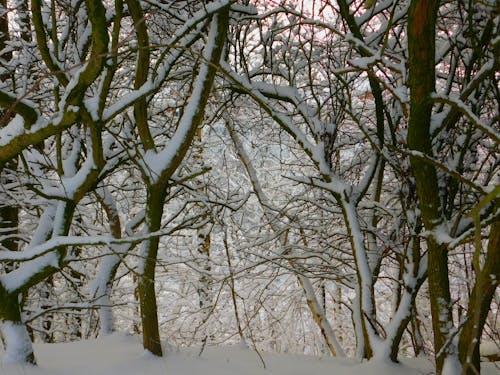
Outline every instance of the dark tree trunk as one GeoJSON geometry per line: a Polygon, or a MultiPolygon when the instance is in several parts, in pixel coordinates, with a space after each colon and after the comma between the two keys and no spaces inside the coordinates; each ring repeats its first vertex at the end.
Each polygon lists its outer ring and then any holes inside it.
{"type": "MultiPolygon", "coordinates": [[[[159,237],[153,237],[143,244],[144,250],[141,255],[143,256],[144,268],[140,274],[139,281],[138,290],[140,305],[143,336],[143,345],[146,350],[157,356],[162,356],[162,350],[158,325],[157,306],[155,287],[155,271],[159,242],[159,237]]],[[[154,185],[148,188],[147,196],[146,225],[149,233],[157,231],[161,228],[161,224],[165,195],[165,188],[154,185]]]]}
{"type": "MultiPolygon", "coordinates": [[[[435,36],[436,20],[439,4],[438,0],[413,0],[410,6],[408,18],[408,29],[410,108],[408,132],[408,145],[410,149],[432,157],[432,138],[430,133],[431,117],[433,103],[431,96],[435,89],[435,36]]],[[[427,241],[428,253],[428,277],[434,338],[434,344],[436,367],[437,373],[441,375],[446,358],[452,353],[444,347],[447,341],[452,320],[450,302],[447,249],[446,245],[437,242],[433,236],[429,236],[427,241]]],[[[440,199],[437,172],[434,166],[413,155],[410,160],[417,188],[417,193],[422,219],[426,230],[431,232],[437,229],[443,221],[442,206],[440,199]]]]}

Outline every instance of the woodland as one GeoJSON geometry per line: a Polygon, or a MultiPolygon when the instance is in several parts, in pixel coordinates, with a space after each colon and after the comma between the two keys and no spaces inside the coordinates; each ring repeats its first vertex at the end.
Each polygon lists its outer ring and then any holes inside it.
{"type": "Polygon", "coordinates": [[[433,356],[435,374],[480,374],[481,343],[497,348],[490,360],[500,360],[500,262],[499,107],[500,7],[495,0],[203,0],[0,0],[0,336],[6,363],[38,363],[33,343],[60,343],[108,335],[118,330],[141,335],[144,349],[156,357],[164,354],[163,342],[182,347],[206,347],[235,342],[262,351],[397,361],[404,357],[433,356]]]}

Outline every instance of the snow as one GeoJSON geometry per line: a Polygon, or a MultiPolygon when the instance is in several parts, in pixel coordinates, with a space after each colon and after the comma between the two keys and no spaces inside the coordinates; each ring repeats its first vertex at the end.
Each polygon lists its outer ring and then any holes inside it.
{"type": "MultiPolygon", "coordinates": [[[[181,349],[166,347],[164,359],[144,354],[139,337],[119,333],[97,339],[63,344],[35,344],[38,367],[10,365],[0,361],[0,374],[5,375],[89,375],[135,375],[139,374],[158,375],[236,375],[304,375],[324,375],[328,374],[345,375],[413,375],[429,373],[433,363],[428,359],[420,359],[404,360],[402,365],[382,361],[360,362],[354,359],[337,359],[329,357],[324,358],[293,354],[281,354],[261,352],[236,346],[207,347],[199,357],[199,348],[181,349]],[[259,358],[259,353],[262,357],[263,361],[259,358]]],[[[483,372],[487,375],[494,375],[494,367],[490,366],[483,372]]],[[[5,359],[4,353],[0,350],[0,358],[5,359]]]]}
{"type": "Polygon", "coordinates": [[[366,57],[362,57],[350,60],[348,60],[348,63],[353,66],[360,69],[365,70],[369,70],[376,62],[380,60],[380,56],[381,55],[377,54],[372,56],[366,57]]]}
{"type": "Polygon", "coordinates": [[[432,231],[432,235],[437,243],[443,245],[451,243],[454,239],[450,236],[449,231],[449,229],[447,223],[443,223],[439,225],[432,231]]]}
{"type": "MultiPolygon", "coordinates": [[[[500,356],[500,343],[497,343],[493,341],[485,341],[487,342],[482,342],[480,345],[480,350],[481,356],[493,356],[497,355],[500,356]]],[[[490,275],[493,276],[495,275],[490,275]]]]}
{"type": "MultiPolygon", "coordinates": [[[[163,176],[164,172],[172,167],[175,161],[175,158],[180,154],[181,150],[186,144],[190,142],[190,133],[192,133],[192,129],[196,124],[194,119],[197,116],[205,88],[204,83],[209,75],[209,66],[206,62],[201,67],[191,95],[185,108],[177,129],[165,148],[159,152],[152,150],[148,150],[144,156],[144,160],[151,174],[150,178],[154,181],[163,176]]],[[[203,55],[205,61],[211,61],[216,46],[217,28],[215,18],[209,32],[208,39],[203,55]]]]}
{"type": "MultiPolygon", "coordinates": [[[[230,346],[207,347],[199,357],[199,348],[179,349],[165,345],[166,356],[162,358],[153,357],[144,353],[139,337],[118,333],[101,338],[62,344],[34,344],[38,366],[20,366],[6,363],[6,353],[0,348],[0,374],[5,375],[135,375],[141,374],[156,375],[302,375],[325,375],[329,374],[342,375],[419,375],[432,373],[433,363],[431,358],[404,359],[398,364],[382,361],[360,362],[354,359],[306,356],[306,355],[259,352],[236,345],[230,346]]],[[[483,363],[481,374],[486,375],[494,375],[499,373],[494,363],[483,363]]]]}
{"type": "Polygon", "coordinates": [[[17,324],[9,321],[0,322],[0,330],[4,337],[4,339],[8,344],[7,352],[3,353],[2,362],[6,364],[13,363],[18,363],[31,354],[31,344],[30,339],[24,325],[17,324]]]}
{"type": "Polygon", "coordinates": [[[20,115],[16,115],[8,124],[8,125],[3,128],[0,133],[0,146],[4,146],[9,144],[12,139],[23,134],[24,130],[24,119],[20,115]]]}
{"type": "Polygon", "coordinates": [[[461,373],[461,369],[462,369],[457,357],[455,356],[447,356],[444,362],[442,373],[442,375],[456,375],[461,373]]]}
{"type": "Polygon", "coordinates": [[[257,8],[254,6],[250,5],[232,4],[231,6],[231,10],[234,12],[250,15],[255,16],[257,16],[258,12],[257,8]]]}
{"type": "Polygon", "coordinates": [[[450,95],[449,96],[434,94],[433,97],[435,99],[449,104],[454,106],[464,114],[472,123],[474,125],[481,130],[493,140],[500,143],[500,136],[493,126],[491,126],[483,121],[474,113],[470,109],[460,98],[450,95]]]}
{"type": "Polygon", "coordinates": [[[131,92],[123,96],[113,104],[108,107],[103,113],[102,117],[103,121],[108,121],[115,116],[123,111],[135,101],[141,97],[151,92],[155,87],[152,82],[148,80],[138,89],[131,92]]]}
{"type": "Polygon", "coordinates": [[[33,259],[28,262],[24,262],[15,270],[7,274],[0,276],[0,282],[7,291],[12,293],[22,287],[36,274],[47,268],[51,267],[55,268],[59,267],[58,257],[56,253],[52,252],[35,259],[33,259]]]}

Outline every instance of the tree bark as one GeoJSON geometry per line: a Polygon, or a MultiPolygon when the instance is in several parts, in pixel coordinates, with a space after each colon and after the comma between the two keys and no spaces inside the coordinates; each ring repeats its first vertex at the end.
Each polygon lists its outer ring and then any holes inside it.
{"type": "MultiPolygon", "coordinates": [[[[146,350],[157,356],[162,356],[162,351],[158,324],[157,307],[155,287],[155,271],[159,242],[159,237],[154,237],[143,243],[142,257],[143,268],[140,272],[138,291],[140,304],[142,328],[143,332],[143,345],[146,350]]],[[[157,231],[161,228],[161,222],[166,192],[162,186],[153,185],[148,187],[147,196],[146,221],[146,226],[149,233],[157,231]]]]}
{"type": "Polygon", "coordinates": [[[476,269],[477,274],[475,283],[469,298],[467,313],[467,320],[464,325],[460,334],[458,345],[459,359],[462,366],[462,375],[477,375],[480,371],[480,354],[479,350],[482,334],[486,319],[490,310],[490,305],[496,290],[500,283],[500,222],[498,220],[491,225],[488,246],[483,268],[480,270],[476,269]]]}
{"type": "MultiPolygon", "coordinates": [[[[446,245],[438,242],[432,233],[443,223],[442,206],[440,199],[437,172],[434,166],[412,155],[410,161],[417,188],[417,193],[422,220],[427,231],[431,233],[427,240],[428,254],[428,277],[434,339],[435,360],[437,373],[441,375],[446,358],[452,355],[451,343],[447,348],[443,348],[449,336],[452,319],[450,306],[451,302],[449,286],[447,249],[446,245]]],[[[439,0],[412,0],[409,11],[408,20],[408,28],[410,111],[408,130],[408,145],[410,149],[432,157],[432,139],[430,131],[432,108],[433,104],[431,96],[435,91],[435,29],[439,0]]]]}

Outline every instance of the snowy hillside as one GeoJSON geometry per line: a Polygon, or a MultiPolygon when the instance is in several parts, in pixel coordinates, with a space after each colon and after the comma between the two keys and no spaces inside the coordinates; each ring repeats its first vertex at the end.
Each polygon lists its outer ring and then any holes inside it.
{"type": "MultiPolygon", "coordinates": [[[[141,374],[154,375],[272,375],[324,375],[328,374],[343,375],[396,375],[400,374],[411,375],[432,374],[432,361],[423,359],[406,360],[400,365],[383,362],[358,363],[353,360],[314,357],[301,355],[261,353],[265,366],[255,351],[232,346],[208,348],[198,357],[198,350],[190,349],[167,349],[167,357],[159,359],[144,354],[139,337],[116,334],[101,339],[62,344],[49,344],[35,345],[38,356],[39,367],[28,367],[0,365],[0,375],[137,375],[141,374]]],[[[500,370],[488,363],[483,372],[487,375],[499,374],[500,370]]]]}

